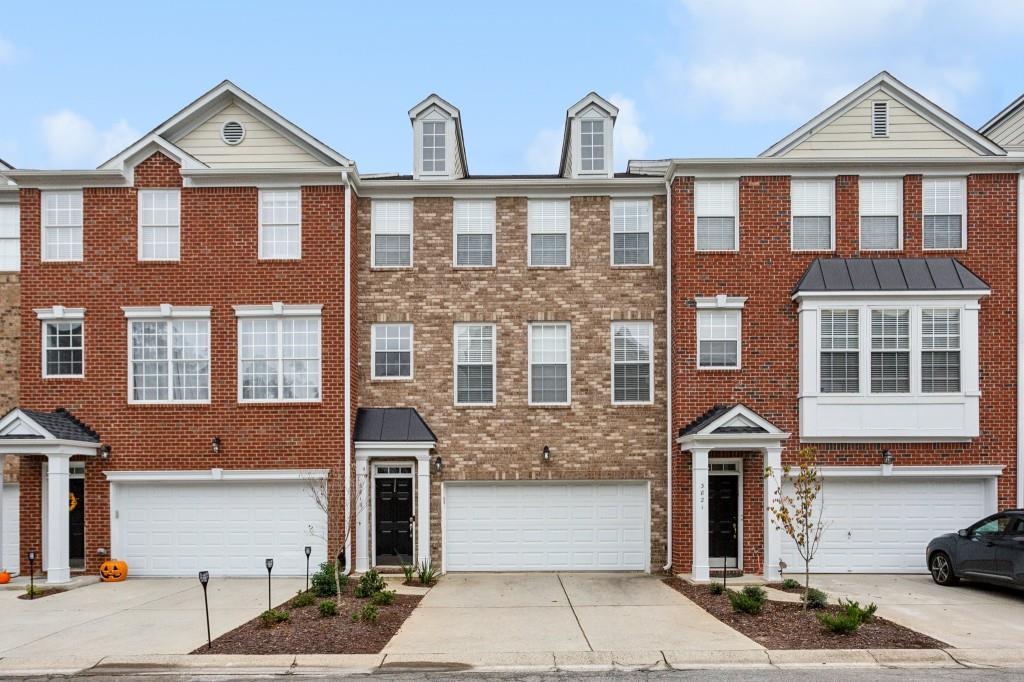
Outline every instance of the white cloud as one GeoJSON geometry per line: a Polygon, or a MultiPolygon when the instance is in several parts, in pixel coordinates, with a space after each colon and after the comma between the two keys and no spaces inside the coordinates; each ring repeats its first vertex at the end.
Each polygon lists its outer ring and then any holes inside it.
{"type": "Polygon", "coordinates": [[[4,65],[13,63],[15,59],[16,51],[13,43],[0,37],[0,65],[4,65]]]}
{"type": "Polygon", "coordinates": [[[634,100],[619,94],[613,94],[610,98],[611,102],[619,108],[619,112],[614,129],[614,156],[620,169],[625,169],[627,162],[631,159],[641,159],[646,157],[651,141],[650,136],[642,130],[639,124],[639,116],[634,100]]]}
{"type": "Polygon", "coordinates": [[[563,136],[560,130],[549,129],[541,129],[526,148],[526,161],[529,171],[535,173],[557,173],[561,154],[563,136]]]}
{"type": "Polygon", "coordinates": [[[64,110],[44,117],[41,122],[42,134],[51,162],[61,167],[94,166],[119,152],[137,139],[140,135],[123,119],[114,123],[111,127],[105,130],[100,130],[90,121],[70,110],[64,110]]]}

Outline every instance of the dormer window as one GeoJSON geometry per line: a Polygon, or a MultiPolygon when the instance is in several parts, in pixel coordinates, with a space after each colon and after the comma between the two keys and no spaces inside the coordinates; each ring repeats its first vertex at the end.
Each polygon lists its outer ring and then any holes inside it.
{"type": "Polygon", "coordinates": [[[582,119],[581,124],[581,170],[586,171],[603,171],[605,167],[605,148],[604,119],[582,119]]]}
{"type": "Polygon", "coordinates": [[[446,173],[446,148],[445,121],[424,121],[422,138],[423,142],[422,170],[426,173],[446,173]]]}

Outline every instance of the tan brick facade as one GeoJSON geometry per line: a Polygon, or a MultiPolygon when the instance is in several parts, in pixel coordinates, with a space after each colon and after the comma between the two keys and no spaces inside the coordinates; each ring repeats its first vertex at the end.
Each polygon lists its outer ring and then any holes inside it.
{"type": "Polygon", "coordinates": [[[610,198],[589,196],[571,198],[571,264],[569,268],[545,269],[527,267],[527,198],[499,197],[496,201],[496,268],[468,270],[452,268],[452,198],[417,198],[414,203],[414,267],[400,270],[370,270],[371,200],[361,200],[358,212],[359,276],[359,363],[364,369],[360,405],[366,407],[416,407],[438,437],[437,452],[444,460],[443,476],[432,475],[431,552],[434,561],[441,560],[441,480],[645,480],[651,483],[651,564],[660,569],[666,551],[665,230],[665,197],[654,197],[654,267],[616,268],[610,265],[610,198]],[[530,321],[569,321],[571,325],[571,408],[532,407],[528,405],[527,331],[530,321]],[[611,399],[611,322],[618,320],[653,320],[655,338],[654,403],[646,406],[614,406],[611,399]],[[496,406],[490,407],[454,407],[453,324],[467,321],[492,322],[496,324],[497,358],[496,406]],[[370,325],[374,323],[399,321],[414,323],[414,379],[407,381],[371,381],[370,325]],[[551,448],[551,462],[540,460],[544,444],[551,448]]]}

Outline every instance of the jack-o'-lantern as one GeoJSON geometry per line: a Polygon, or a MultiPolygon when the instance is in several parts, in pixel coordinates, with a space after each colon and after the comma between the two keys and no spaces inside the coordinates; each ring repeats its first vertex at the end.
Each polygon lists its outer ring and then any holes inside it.
{"type": "Polygon", "coordinates": [[[10,582],[11,578],[10,573],[3,569],[0,573],[0,584],[6,584],[10,582]]]}
{"type": "Polygon", "coordinates": [[[100,572],[101,580],[105,582],[119,582],[125,580],[128,574],[128,568],[126,562],[115,560],[109,560],[102,563],[100,567],[100,572]]]}

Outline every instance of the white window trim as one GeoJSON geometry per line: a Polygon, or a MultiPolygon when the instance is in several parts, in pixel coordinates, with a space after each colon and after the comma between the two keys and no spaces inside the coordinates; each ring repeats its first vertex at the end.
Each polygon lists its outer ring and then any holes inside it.
{"type": "Polygon", "coordinates": [[[869,118],[870,132],[871,139],[889,139],[891,130],[891,114],[889,101],[885,100],[872,100],[870,103],[870,114],[869,118]],[[884,105],[885,111],[885,127],[886,131],[884,135],[880,135],[876,134],[874,117],[875,107],[879,104],[884,105]]]}
{"type": "MultiPolygon", "coordinates": [[[[238,305],[232,306],[235,312],[236,322],[236,395],[238,404],[317,404],[323,402],[324,390],[323,380],[324,346],[323,340],[324,328],[322,318],[322,305],[286,305],[280,302],[275,302],[269,305],[238,305]],[[320,346],[318,372],[319,397],[314,399],[302,398],[243,399],[243,380],[241,344],[241,325],[244,319],[275,319],[279,322],[277,331],[279,344],[281,335],[280,321],[286,318],[315,319],[320,320],[320,346]]],[[[282,357],[277,357],[279,377],[283,372],[282,357]]],[[[283,387],[283,382],[279,382],[279,394],[283,387]]]]}
{"type": "Polygon", "coordinates": [[[740,249],[740,214],[739,205],[740,183],[738,178],[725,177],[727,178],[696,178],[694,182],[694,230],[693,234],[694,242],[694,252],[699,253],[738,253],[740,249]],[[697,212],[697,188],[703,182],[721,182],[734,182],[735,188],[732,216],[703,216],[697,212]],[[734,249],[701,249],[697,248],[698,236],[698,217],[734,217],[734,249]]]}
{"type": "Polygon", "coordinates": [[[968,232],[967,228],[968,210],[967,180],[966,176],[926,176],[922,177],[922,214],[921,227],[922,231],[921,240],[922,250],[929,252],[960,252],[967,251],[968,245],[968,232]],[[924,186],[929,180],[952,181],[959,181],[961,184],[963,201],[961,207],[961,240],[962,246],[959,248],[929,248],[925,246],[924,232],[925,228],[924,223],[924,217],[927,215],[945,215],[943,214],[925,214],[923,204],[924,186]]]}
{"type": "Polygon", "coordinates": [[[303,248],[302,207],[302,194],[301,187],[276,187],[272,189],[259,189],[258,194],[258,231],[257,235],[258,247],[258,260],[277,261],[292,261],[301,260],[303,256],[303,248]],[[299,252],[297,256],[291,257],[272,257],[264,255],[263,238],[263,230],[264,226],[263,217],[263,196],[265,192],[295,192],[298,197],[298,207],[297,207],[299,219],[298,225],[299,247],[299,252]]]}
{"type": "MultiPolygon", "coordinates": [[[[412,269],[415,264],[414,256],[415,224],[414,203],[412,199],[372,199],[370,212],[371,216],[371,233],[370,248],[371,252],[370,267],[371,271],[376,270],[403,270],[412,269]],[[376,265],[376,243],[377,229],[375,213],[373,206],[376,201],[389,201],[409,203],[412,217],[409,233],[409,265],[376,265]]],[[[454,212],[453,214],[453,225],[454,223],[454,212]]]]}
{"type": "MultiPolygon", "coordinates": [[[[653,321],[637,320],[616,320],[611,323],[610,331],[611,347],[610,357],[611,363],[611,403],[616,406],[635,406],[650,405],[654,404],[655,382],[655,373],[654,369],[655,359],[655,342],[653,321]],[[615,371],[615,330],[618,325],[638,325],[639,323],[648,327],[650,343],[649,352],[650,357],[649,368],[649,399],[640,401],[616,401],[615,396],[615,385],[614,381],[615,371]]],[[[636,364],[634,363],[620,363],[624,364],[636,364]]]]}
{"type": "Polygon", "coordinates": [[[904,179],[902,175],[897,177],[887,176],[862,176],[858,178],[858,251],[869,253],[895,253],[904,251],[904,222],[903,218],[904,208],[904,179]],[[861,182],[865,180],[896,180],[898,184],[897,197],[898,203],[897,207],[898,231],[898,247],[894,249],[864,249],[862,242],[862,225],[861,220],[864,215],[861,211],[860,201],[859,197],[861,182]]]}
{"type": "Polygon", "coordinates": [[[0,235],[0,245],[4,242],[14,242],[17,247],[17,257],[11,268],[6,268],[0,267],[0,272],[20,272],[21,250],[21,243],[20,236],[21,232],[20,223],[20,207],[19,203],[4,203],[0,202],[0,209],[8,208],[13,209],[14,219],[15,236],[6,236],[0,235]]]}
{"type": "Polygon", "coordinates": [[[415,374],[415,328],[413,324],[408,322],[380,322],[371,325],[371,359],[370,357],[371,380],[376,381],[410,381],[414,380],[415,374]],[[376,373],[376,365],[375,358],[377,351],[376,344],[378,328],[382,326],[405,326],[409,327],[410,333],[410,372],[409,376],[378,376],[376,373]]]}
{"type": "Polygon", "coordinates": [[[743,345],[743,317],[742,310],[748,297],[732,297],[720,294],[713,297],[695,297],[696,310],[695,319],[696,354],[695,358],[697,369],[703,371],[737,371],[742,369],[743,345]],[[715,311],[713,310],[737,311],[739,318],[737,329],[737,364],[733,366],[703,366],[700,361],[700,311],[715,311]]]}
{"type": "Polygon", "coordinates": [[[793,253],[830,253],[836,251],[836,228],[835,205],[835,177],[826,178],[816,177],[798,177],[791,177],[790,205],[791,221],[791,244],[790,248],[793,253]],[[792,195],[792,183],[800,181],[825,181],[829,182],[830,188],[830,211],[829,215],[830,223],[830,245],[828,249],[804,249],[796,248],[794,240],[795,219],[803,216],[797,216],[793,208],[792,195]]]}
{"type": "Polygon", "coordinates": [[[572,402],[572,324],[567,321],[535,321],[528,324],[527,368],[528,372],[527,391],[528,405],[532,407],[570,407],[572,402]],[[563,402],[538,402],[532,399],[532,359],[533,333],[535,325],[562,325],[566,326],[567,374],[567,399],[563,402]]]}
{"type": "Polygon", "coordinates": [[[527,241],[526,245],[527,257],[527,265],[529,268],[546,269],[566,269],[571,267],[572,260],[571,255],[571,243],[572,221],[571,200],[554,198],[550,199],[540,198],[528,198],[527,215],[527,241]],[[530,224],[529,215],[529,201],[554,202],[564,202],[568,204],[569,212],[568,224],[564,233],[566,238],[566,263],[555,265],[534,264],[532,261],[532,239],[535,234],[558,234],[556,233],[534,233],[530,224]]]}
{"type": "Polygon", "coordinates": [[[610,236],[609,244],[610,248],[610,265],[614,268],[654,268],[654,213],[653,200],[646,197],[627,197],[612,197],[609,204],[610,236]],[[614,203],[619,201],[642,201],[647,203],[650,221],[648,225],[648,262],[643,264],[615,264],[615,259],[614,237],[616,233],[614,226],[614,203]]]}
{"type": "MultiPolygon", "coordinates": [[[[210,357],[208,361],[208,398],[204,400],[173,400],[173,385],[168,386],[168,400],[138,400],[133,397],[132,375],[132,339],[131,326],[134,321],[151,320],[165,320],[169,322],[174,319],[209,319],[211,307],[207,306],[186,307],[163,304],[156,307],[122,307],[126,318],[127,374],[127,404],[140,405],[202,405],[211,403],[213,393],[212,370],[213,361],[212,324],[209,330],[210,342],[210,357]]],[[[171,347],[169,342],[168,347],[168,361],[170,367],[173,363],[171,356],[171,347]]],[[[168,327],[168,335],[172,333],[168,327]]]]}
{"type": "MultiPolygon", "coordinates": [[[[487,265],[464,265],[458,263],[458,234],[455,215],[456,211],[454,206],[463,199],[454,199],[452,209],[452,263],[453,269],[479,270],[490,269],[495,269],[497,266],[496,256],[497,234],[497,215],[496,198],[473,199],[469,199],[466,201],[489,201],[495,205],[495,220],[490,233],[492,237],[491,260],[491,264],[487,265]]],[[[477,233],[466,233],[469,234],[487,234],[482,232],[477,233]]]]}
{"type": "Polygon", "coordinates": [[[45,379],[80,379],[85,377],[86,344],[84,318],[86,308],[67,308],[59,305],[55,305],[50,308],[33,309],[40,323],[41,335],[41,376],[45,379]],[[78,374],[67,374],[51,375],[47,371],[46,353],[47,349],[46,338],[46,328],[49,323],[63,321],[82,322],[82,372],[78,374]]]}
{"type": "Polygon", "coordinates": [[[81,189],[69,189],[65,190],[45,190],[40,193],[40,262],[62,263],[79,262],[84,262],[84,239],[85,235],[84,228],[84,191],[81,189]],[[82,237],[82,257],[75,259],[49,258],[46,254],[47,249],[46,234],[47,227],[46,222],[46,196],[49,194],[64,194],[66,193],[76,193],[82,195],[82,210],[83,214],[81,227],[82,237]]]}
{"type": "Polygon", "coordinates": [[[609,175],[609,141],[611,137],[612,130],[609,124],[612,119],[599,115],[587,115],[586,113],[578,117],[578,143],[577,147],[579,154],[579,175],[586,176],[602,175],[605,176],[609,175]],[[583,169],[583,125],[585,121],[600,121],[602,125],[602,169],[583,169]]]}
{"type": "Polygon", "coordinates": [[[452,133],[446,115],[441,118],[430,118],[429,115],[435,112],[427,112],[422,119],[417,120],[419,137],[417,141],[418,145],[416,152],[420,176],[444,177],[452,175],[450,168],[452,161],[449,152],[450,144],[449,140],[452,133]],[[444,143],[443,148],[445,170],[425,170],[425,128],[427,123],[432,124],[440,123],[444,127],[444,143]]]}
{"type": "Polygon", "coordinates": [[[171,187],[165,188],[148,188],[140,188],[137,193],[137,257],[139,262],[161,262],[168,263],[181,261],[181,193],[179,189],[171,187]],[[143,232],[144,228],[142,218],[142,197],[144,192],[153,191],[172,191],[176,193],[178,198],[178,256],[174,258],[146,258],[143,254],[143,232]]]}
{"type": "Polygon", "coordinates": [[[489,322],[460,322],[454,324],[453,329],[453,403],[455,407],[467,408],[480,407],[492,407],[496,405],[498,392],[496,354],[498,342],[497,324],[489,322]],[[460,327],[468,327],[470,326],[489,326],[492,330],[492,355],[491,359],[492,373],[492,400],[488,402],[458,402],[458,331],[460,327]]]}

